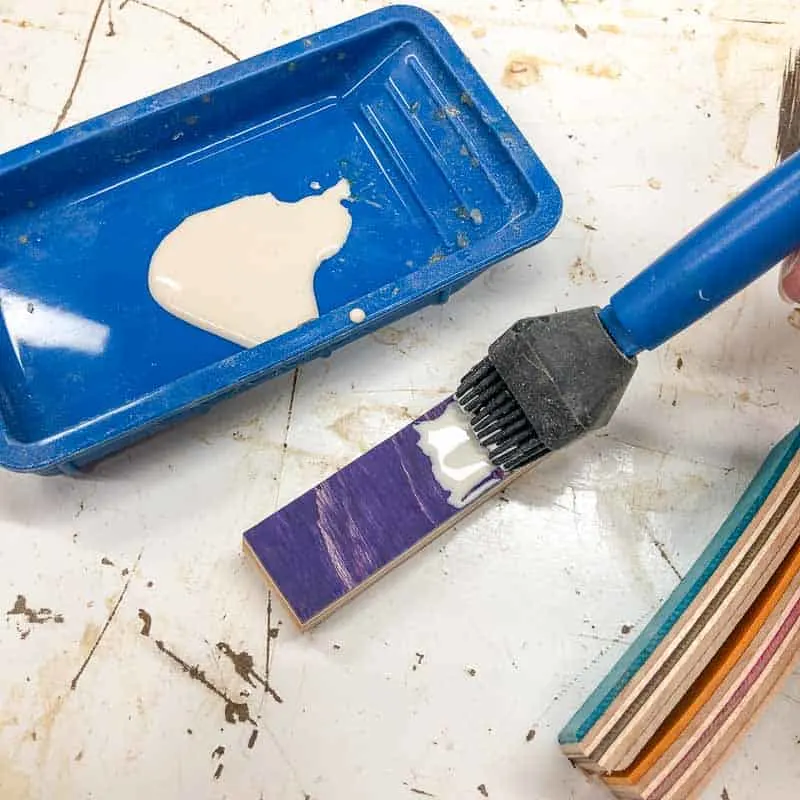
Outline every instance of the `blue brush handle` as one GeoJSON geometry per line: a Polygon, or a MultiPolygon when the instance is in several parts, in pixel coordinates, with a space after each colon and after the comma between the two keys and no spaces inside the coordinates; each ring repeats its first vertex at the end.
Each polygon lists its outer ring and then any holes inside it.
{"type": "Polygon", "coordinates": [[[600,314],[601,321],[623,352],[630,357],[645,349],[654,349],[729,299],[800,246],[800,153],[796,153],[698,227],[615,294],[600,314]]]}

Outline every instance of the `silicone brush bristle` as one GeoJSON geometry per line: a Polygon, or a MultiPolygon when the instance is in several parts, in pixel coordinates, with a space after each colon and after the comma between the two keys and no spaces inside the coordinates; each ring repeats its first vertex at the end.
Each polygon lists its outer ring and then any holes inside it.
{"type": "Polygon", "coordinates": [[[533,426],[518,404],[497,370],[488,359],[484,359],[464,376],[456,392],[456,399],[463,410],[469,417],[474,434],[480,443],[487,451],[492,462],[507,472],[520,468],[545,455],[549,451],[540,440],[533,426]]]}

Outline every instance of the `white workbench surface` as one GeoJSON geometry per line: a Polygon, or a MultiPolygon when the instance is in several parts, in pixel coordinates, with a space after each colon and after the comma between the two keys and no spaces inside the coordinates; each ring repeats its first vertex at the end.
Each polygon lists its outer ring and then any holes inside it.
{"type": "MultiPolygon", "coordinates": [[[[605,797],[562,758],[556,746],[557,731],[700,552],[769,449],[800,417],[800,331],[790,327],[772,275],[660,352],[642,357],[639,373],[607,435],[594,436],[512,485],[505,501],[489,503],[309,635],[299,635],[278,603],[274,604],[271,680],[282,704],[242,680],[216,643],[253,654],[257,672],[264,670],[267,588],[240,551],[240,532],[404,424],[447,393],[493,338],[519,316],[598,302],[704,216],[772,165],[781,71],[789,46],[800,43],[800,13],[794,0],[496,0],[425,2],[443,19],[553,172],[565,196],[565,218],[546,244],[494,268],[456,297],[301,370],[287,431],[291,376],[276,380],[106,462],[84,480],[0,474],[0,603],[11,609],[19,593],[32,609],[47,607],[64,618],[29,624],[20,615],[0,616],[0,798],[219,798],[283,800],[471,798],[552,800],[605,797]],[[246,699],[258,724],[258,739],[250,749],[251,725],[226,723],[221,699],[156,649],[157,638],[232,697],[246,699]],[[533,56],[529,85],[511,89],[502,80],[509,59],[533,56]],[[152,616],[151,637],[141,636],[140,608],[152,616]]],[[[63,117],[66,125],[231,62],[230,50],[242,58],[376,7],[375,0],[157,0],[108,5],[102,0],[0,0],[0,150],[46,134],[63,117]]],[[[798,796],[800,674],[790,680],[705,790],[703,798],[785,798],[798,796]]]]}

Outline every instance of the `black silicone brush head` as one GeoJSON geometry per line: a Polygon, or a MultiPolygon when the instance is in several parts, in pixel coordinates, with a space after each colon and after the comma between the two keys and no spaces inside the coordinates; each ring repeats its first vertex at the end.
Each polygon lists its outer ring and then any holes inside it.
{"type": "Polygon", "coordinates": [[[456,393],[456,398],[464,411],[470,415],[473,432],[480,443],[488,452],[493,463],[506,471],[511,471],[527,464],[545,455],[548,451],[539,438],[532,424],[527,418],[500,375],[489,359],[485,358],[463,378],[456,393]]]}
{"type": "Polygon", "coordinates": [[[506,471],[518,469],[606,424],[615,410],[636,367],[636,360],[624,355],[601,323],[596,308],[587,308],[520,320],[490,346],[488,355],[464,376],[456,392],[456,399],[469,418],[474,433],[495,464],[506,471]]]}

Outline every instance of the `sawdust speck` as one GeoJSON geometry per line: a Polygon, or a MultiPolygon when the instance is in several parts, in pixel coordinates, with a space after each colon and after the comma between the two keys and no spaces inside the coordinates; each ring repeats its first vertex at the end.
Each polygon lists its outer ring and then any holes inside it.
{"type": "Polygon", "coordinates": [[[519,54],[512,54],[505,67],[502,79],[503,85],[511,89],[520,89],[542,80],[541,67],[547,62],[533,55],[519,54]]]}
{"type": "Polygon", "coordinates": [[[622,16],[635,19],[646,19],[654,17],[649,11],[643,8],[624,8],[622,11],[622,16]]]}
{"type": "Polygon", "coordinates": [[[620,69],[613,65],[591,63],[587,65],[577,67],[575,71],[593,77],[607,79],[618,79],[621,74],[620,69]]]}
{"type": "Polygon", "coordinates": [[[794,309],[788,318],[789,323],[794,327],[800,331],[800,307],[794,309]]]}
{"type": "Polygon", "coordinates": [[[23,29],[30,28],[37,28],[41,30],[47,30],[44,26],[35,25],[26,19],[18,19],[2,18],[0,20],[0,24],[8,25],[23,29]]]}
{"type": "Polygon", "coordinates": [[[569,278],[572,283],[576,285],[580,285],[589,282],[594,282],[598,279],[595,270],[589,264],[585,263],[580,256],[570,265],[569,272],[569,278]]]}
{"type": "Polygon", "coordinates": [[[101,630],[100,626],[92,622],[86,624],[80,640],[79,646],[81,653],[88,653],[91,648],[97,640],[100,634],[101,630]]]}
{"type": "Polygon", "coordinates": [[[436,120],[440,121],[449,118],[454,118],[460,116],[460,111],[456,106],[449,104],[435,110],[433,115],[436,120]]]}
{"type": "Polygon", "coordinates": [[[456,27],[464,28],[471,27],[472,21],[469,17],[459,14],[448,14],[447,17],[448,21],[456,27]]]}

